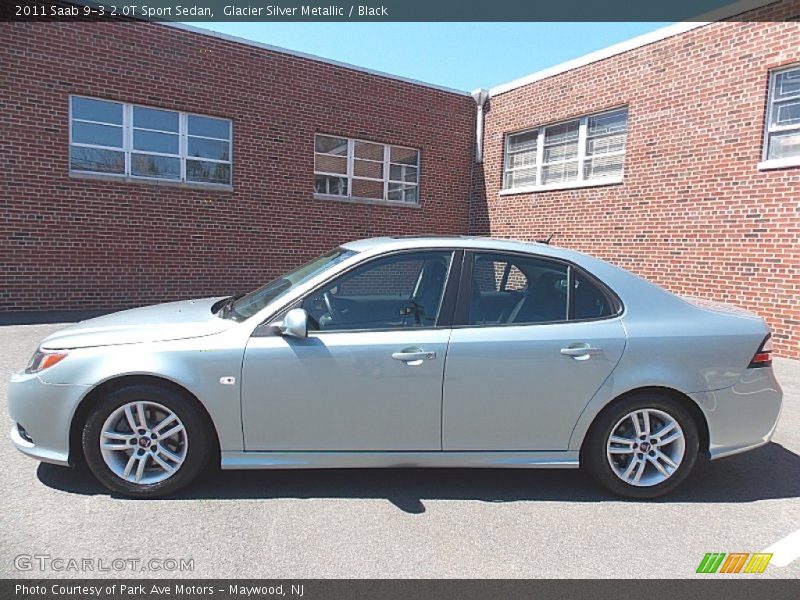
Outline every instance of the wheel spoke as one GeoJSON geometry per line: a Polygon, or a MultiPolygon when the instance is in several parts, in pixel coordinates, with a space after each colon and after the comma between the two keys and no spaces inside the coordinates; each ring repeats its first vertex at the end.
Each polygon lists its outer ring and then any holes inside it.
{"type": "Polygon", "coordinates": [[[632,446],[630,447],[610,447],[607,451],[611,454],[625,455],[626,454],[633,454],[634,450],[632,446]]]}
{"type": "Polygon", "coordinates": [[[174,472],[178,466],[171,465],[161,458],[158,453],[152,455],[153,460],[158,464],[166,471],[170,473],[174,472]]]}
{"type": "Polygon", "coordinates": [[[128,424],[132,432],[137,432],[138,426],[135,420],[130,404],[124,407],[124,413],[128,424]]]}
{"type": "Polygon", "coordinates": [[[638,483],[642,476],[646,467],[647,461],[640,458],[638,462],[638,467],[632,481],[634,483],[638,483]]]}
{"type": "Polygon", "coordinates": [[[128,460],[122,475],[124,479],[128,479],[130,475],[131,471],[135,465],[137,461],[137,456],[135,450],[130,456],[128,460]]]}
{"type": "Polygon", "coordinates": [[[656,458],[666,463],[669,467],[673,469],[677,469],[677,464],[669,457],[658,449],[655,448],[656,458]]]}
{"type": "Polygon", "coordinates": [[[136,403],[136,407],[137,415],[139,422],[139,427],[143,428],[147,428],[147,420],[145,414],[144,403],[140,401],[136,403]]]}
{"type": "Polygon", "coordinates": [[[184,431],[184,426],[180,423],[165,433],[158,435],[159,439],[166,439],[172,436],[177,433],[184,431]]]}
{"type": "Polygon", "coordinates": [[[163,446],[159,445],[156,453],[164,454],[163,455],[173,462],[179,464],[183,462],[183,458],[173,453],[163,446]]]}
{"type": "Polygon", "coordinates": [[[108,431],[102,431],[101,448],[111,450],[126,450],[130,448],[130,442],[134,437],[134,435],[108,431]]]}
{"type": "Polygon", "coordinates": [[[155,433],[157,433],[167,425],[178,419],[174,413],[171,413],[158,423],[152,430],[155,433]]]}
{"type": "Polygon", "coordinates": [[[648,459],[653,465],[665,478],[670,476],[670,474],[664,467],[660,462],[658,457],[652,457],[648,456],[648,459]]]}
{"type": "Polygon", "coordinates": [[[648,410],[642,410],[643,429],[642,434],[649,436],[651,429],[650,418],[650,414],[648,410]]]}
{"type": "Polygon", "coordinates": [[[639,416],[637,412],[633,412],[630,416],[633,422],[635,430],[635,433],[637,437],[641,436],[643,434],[642,427],[639,421],[639,416]]]}
{"type": "Polygon", "coordinates": [[[676,431],[665,438],[659,439],[656,444],[656,446],[665,446],[670,444],[681,438],[682,438],[682,432],[676,431]]]}
{"type": "Polygon", "coordinates": [[[139,457],[139,462],[135,476],[135,482],[140,482],[145,469],[148,458],[146,454],[139,457]]]}
{"type": "Polygon", "coordinates": [[[632,457],[626,469],[622,474],[622,478],[627,481],[631,476],[635,469],[638,465],[639,461],[636,457],[632,457]]]}

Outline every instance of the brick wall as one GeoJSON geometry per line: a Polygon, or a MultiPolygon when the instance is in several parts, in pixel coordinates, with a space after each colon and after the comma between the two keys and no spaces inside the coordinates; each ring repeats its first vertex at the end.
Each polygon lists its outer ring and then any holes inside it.
{"type": "Polygon", "coordinates": [[[800,358],[800,168],[766,171],[756,170],[762,155],[764,119],[769,69],[800,62],[800,23],[741,23],[725,22],[704,27],[492,97],[487,106],[483,170],[475,173],[470,226],[472,232],[524,239],[542,238],[556,231],[555,244],[594,254],[658,283],[675,292],[730,302],[755,311],[769,320],[779,354],[800,358]],[[624,183],[602,187],[500,196],[504,134],[619,106],[628,105],[629,114],[624,183]]]}
{"type": "Polygon", "coordinates": [[[4,23],[0,25],[0,54],[3,58],[0,111],[0,311],[56,309],[114,308],[247,290],[344,241],[377,235],[421,233],[456,234],[466,232],[474,131],[474,101],[469,97],[155,24],[4,23]],[[234,191],[200,190],[163,185],[75,179],[68,176],[68,100],[70,93],[231,118],[234,123],[234,191]],[[378,206],[313,199],[314,135],[317,131],[420,148],[421,152],[420,208],[378,206]]]}

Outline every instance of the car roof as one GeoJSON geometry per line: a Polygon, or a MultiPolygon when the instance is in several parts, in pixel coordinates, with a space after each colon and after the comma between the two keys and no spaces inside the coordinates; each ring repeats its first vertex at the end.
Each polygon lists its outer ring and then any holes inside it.
{"type": "Polygon", "coordinates": [[[434,247],[446,247],[509,251],[532,252],[550,255],[560,255],[562,252],[548,252],[549,249],[555,250],[556,248],[543,243],[477,236],[387,236],[363,239],[346,243],[343,247],[357,252],[372,251],[382,251],[434,247]]]}

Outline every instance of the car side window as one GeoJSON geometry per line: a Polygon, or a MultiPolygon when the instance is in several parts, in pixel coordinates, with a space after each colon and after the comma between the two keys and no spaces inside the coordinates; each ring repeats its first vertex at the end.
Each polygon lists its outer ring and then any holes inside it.
{"type": "Polygon", "coordinates": [[[611,316],[616,312],[616,308],[611,302],[608,296],[599,289],[597,285],[585,275],[576,269],[573,269],[572,284],[572,313],[570,318],[575,320],[603,318],[611,316]]]}
{"type": "Polygon", "coordinates": [[[468,325],[499,324],[528,324],[565,321],[568,315],[568,266],[545,259],[488,253],[476,253],[474,257],[471,284],[472,288],[468,316],[468,325]]]}
{"type": "Polygon", "coordinates": [[[310,327],[321,331],[368,330],[427,327],[434,326],[437,321],[446,281],[453,255],[453,251],[426,251],[400,254],[373,260],[343,275],[305,298],[302,305],[311,318],[310,327]]]}

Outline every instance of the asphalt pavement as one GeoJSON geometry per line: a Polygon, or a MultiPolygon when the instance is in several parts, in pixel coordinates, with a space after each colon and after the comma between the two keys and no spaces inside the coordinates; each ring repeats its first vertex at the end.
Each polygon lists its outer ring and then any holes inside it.
{"type": "MultiPolygon", "coordinates": [[[[624,501],[603,492],[581,471],[511,470],[370,470],[213,472],[172,500],[131,500],[110,495],[85,471],[42,465],[18,453],[7,439],[0,444],[0,577],[85,577],[378,578],[564,578],[760,577],[797,578],[800,574],[800,558],[784,566],[771,563],[762,575],[695,575],[696,568],[707,552],[759,552],[800,530],[800,361],[775,359],[775,367],[785,394],[784,412],[772,443],[755,451],[711,463],[701,462],[684,486],[665,499],[643,502],[624,501]]],[[[0,411],[7,426],[6,387],[9,374],[24,367],[41,338],[64,325],[0,326],[0,411]]],[[[777,547],[784,558],[800,545],[797,534],[777,547]]]]}

